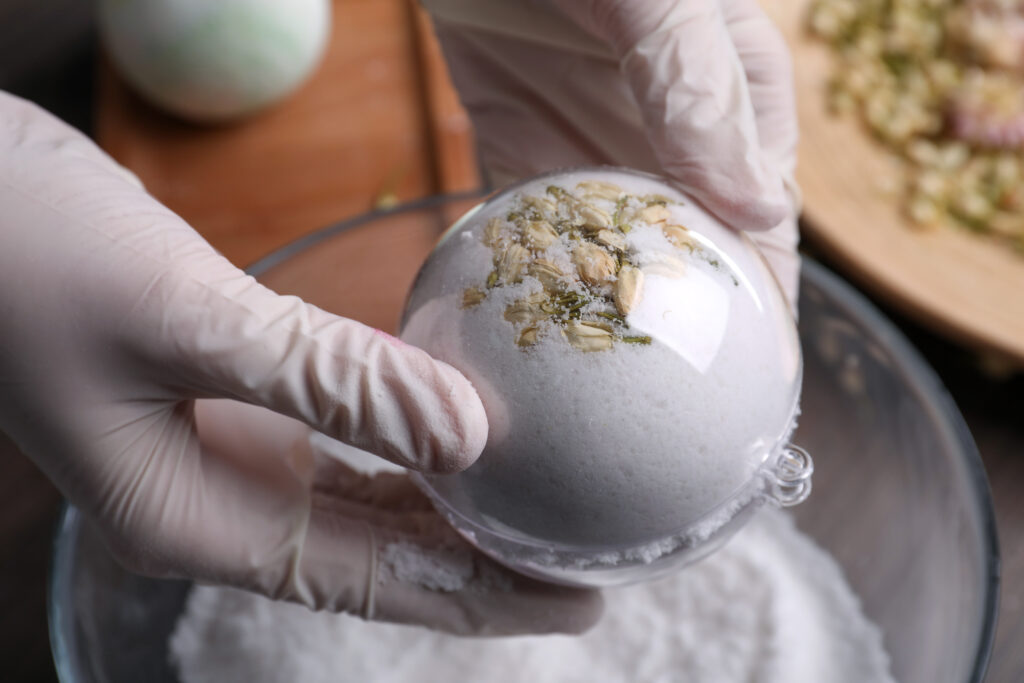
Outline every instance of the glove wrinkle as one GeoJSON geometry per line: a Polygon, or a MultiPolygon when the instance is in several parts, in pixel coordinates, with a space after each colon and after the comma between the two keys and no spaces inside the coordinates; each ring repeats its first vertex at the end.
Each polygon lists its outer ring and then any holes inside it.
{"type": "Polygon", "coordinates": [[[379,581],[379,570],[380,566],[378,545],[372,528],[369,523],[363,522],[367,538],[368,554],[370,561],[370,566],[367,573],[364,602],[361,611],[362,618],[368,621],[373,620],[375,615],[375,604],[377,588],[379,581]]]}

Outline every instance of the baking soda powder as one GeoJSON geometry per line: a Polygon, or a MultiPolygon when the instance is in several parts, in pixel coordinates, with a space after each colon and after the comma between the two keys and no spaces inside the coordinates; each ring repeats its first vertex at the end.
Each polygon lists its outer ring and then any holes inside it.
{"type": "MultiPolygon", "coordinates": [[[[835,561],[794,525],[791,517],[777,510],[765,510],[717,554],[662,581],[605,591],[607,612],[597,626],[582,636],[540,636],[497,639],[465,639],[414,627],[365,622],[349,616],[312,612],[302,606],[276,602],[234,589],[195,587],[170,642],[171,657],[185,683],[262,682],[300,681],[304,683],[351,682],[398,683],[442,681],[564,683],[685,681],[692,683],[892,683],[880,630],[867,620],[835,561]]],[[[445,568],[438,585],[454,579],[445,568]]]]}

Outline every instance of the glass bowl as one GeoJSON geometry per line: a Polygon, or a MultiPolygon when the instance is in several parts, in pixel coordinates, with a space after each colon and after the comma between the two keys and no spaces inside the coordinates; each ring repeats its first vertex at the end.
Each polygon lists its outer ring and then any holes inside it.
{"type": "MultiPolygon", "coordinates": [[[[814,493],[793,511],[799,526],[837,559],[867,614],[882,630],[895,677],[902,683],[958,683],[982,681],[992,643],[998,591],[998,555],[992,504],[982,464],[960,415],[936,377],[899,332],[853,289],[812,261],[803,264],[799,329],[804,355],[802,415],[795,439],[816,454],[814,493]]],[[[63,511],[56,534],[49,592],[50,633],[56,669],[63,683],[171,682],[179,679],[167,660],[167,640],[184,605],[190,583],[141,578],[119,568],[77,509],[63,511]]],[[[391,331],[396,328],[404,298],[421,264],[445,229],[480,199],[475,196],[431,200],[386,213],[374,213],[321,230],[255,264],[249,271],[277,291],[299,295],[324,308],[391,331]]]]}
{"type": "Polygon", "coordinates": [[[784,296],[761,254],[746,236],[728,229],[659,176],[605,166],[555,171],[514,184],[473,208],[446,231],[418,273],[401,320],[399,337],[457,368],[474,383],[491,426],[483,453],[470,468],[457,474],[415,476],[434,504],[469,542],[512,569],[545,581],[575,586],[604,587],[655,579],[707,555],[727,540],[763,503],[797,504],[810,492],[811,460],[805,451],[787,445],[797,414],[802,369],[797,331],[784,296]]]}

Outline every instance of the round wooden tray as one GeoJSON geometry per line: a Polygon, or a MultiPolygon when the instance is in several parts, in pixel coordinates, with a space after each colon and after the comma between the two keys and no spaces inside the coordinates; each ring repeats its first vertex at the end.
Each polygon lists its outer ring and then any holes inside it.
{"type": "Polygon", "coordinates": [[[899,212],[898,199],[882,192],[880,180],[894,174],[893,161],[853,116],[835,117],[826,111],[825,85],[832,67],[827,45],[806,34],[804,19],[809,0],[765,0],[764,7],[786,37],[793,55],[801,136],[797,177],[804,194],[805,237],[840,262],[856,280],[880,298],[957,340],[1024,364],[1024,256],[981,237],[952,229],[925,231],[913,228],[899,212]]]}

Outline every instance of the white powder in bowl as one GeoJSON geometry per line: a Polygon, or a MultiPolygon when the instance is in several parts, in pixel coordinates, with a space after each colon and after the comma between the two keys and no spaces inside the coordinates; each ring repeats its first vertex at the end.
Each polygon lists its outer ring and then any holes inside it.
{"type": "Polygon", "coordinates": [[[893,683],[879,630],[867,620],[835,561],[778,510],[763,511],[720,552],[661,581],[606,591],[606,616],[584,636],[544,636],[497,639],[464,639],[413,627],[364,622],[353,617],[314,612],[233,589],[195,587],[170,642],[170,655],[184,683],[262,682],[301,681],[305,683],[403,683],[444,681],[562,683],[686,681],[690,683],[893,683]]]}
{"type": "Polygon", "coordinates": [[[479,462],[459,475],[429,478],[428,483],[447,506],[480,529],[543,546],[570,547],[593,553],[657,547],[748,488],[774,449],[789,436],[796,409],[801,364],[795,327],[770,272],[750,244],[669,186],[652,177],[609,169],[596,169],[542,177],[504,192],[454,228],[431,254],[410,295],[401,337],[460,369],[477,388],[488,414],[491,433],[479,462]],[[632,298],[619,291],[622,272],[641,272],[643,281],[632,298]],[[587,325],[585,338],[578,340],[575,314],[587,325]],[[593,192],[611,182],[619,190],[593,192]]]}

